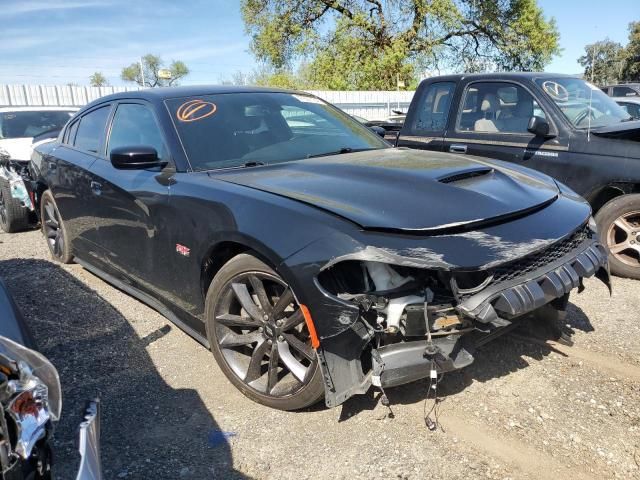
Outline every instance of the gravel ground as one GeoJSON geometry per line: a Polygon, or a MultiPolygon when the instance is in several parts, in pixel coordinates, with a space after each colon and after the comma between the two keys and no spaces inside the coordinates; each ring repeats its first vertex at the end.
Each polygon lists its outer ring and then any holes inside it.
{"type": "Polygon", "coordinates": [[[51,262],[39,231],[11,235],[0,234],[0,276],[4,278],[31,327],[42,350],[58,368],[63,383],[64,411],[55,433],[56,479],[73,479],[78,460],[75,441],[77,426],[85,401],[99,393],[103,402],[102,456],[106,478],[176,478],[335,479],[367,478],[422,479],[463,479],[640,478],[640,282],[615,279],[613,298],[598,281],[587,281],[585,293],[573,296],[567,323],[574,329],[575,347],[533,341],[513,333],[483,347],[471,368],[445,376],[439,386],[439,429],[433,433],[425,427],[423,413],[426,385],[422,381],[388,391],[394,417],[378,402],[379,393],[356,397],[334,410],[319,406],[297,413],[278,412],[253,403],[240,394],[221,374],[211,354],[157,313],[76,265],[62,266],[51,262]]]}

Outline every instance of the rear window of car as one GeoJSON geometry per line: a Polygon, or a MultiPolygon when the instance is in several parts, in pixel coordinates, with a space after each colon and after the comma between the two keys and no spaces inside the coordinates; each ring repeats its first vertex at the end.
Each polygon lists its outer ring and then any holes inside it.
{"type": "Polygon", "coordinates": [[[4,112],[0,113],[0,139],[27,138],[32,138],[43,134],[50,131],[60,130],[64,126],[74,113],[73,111],[59,111],[44,110],[40,111],[26,111],[4,112]]]}
{"type": "Polygon", "coordinates": [[[75,137],[74,146],[78,149],[93,153],[97,153],[103,141],[106,127],[106,123],[110,112],[110,106],[104,106],[90,112],[81,118],[75,137]]]}

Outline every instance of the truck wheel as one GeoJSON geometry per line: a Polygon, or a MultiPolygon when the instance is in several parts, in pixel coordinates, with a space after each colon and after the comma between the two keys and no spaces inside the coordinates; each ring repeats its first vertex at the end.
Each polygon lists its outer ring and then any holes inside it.
{"type": "Polygon", "coordinates": [[[612,273],[618,276],[636,279],[640,279],[640,194],[631,194],[617,197],[607,203],[600,209],[595,217],[598,226],[601,243],[606,247],[609,253],[609,260],[612,273]]]}
{"type": "Polygon", "coordinates": [[[205,311],[208,337],[215,359],[226,376],[244,395],[257,402],[270,407],[283,410],[297,410],[318,402],[324,395],[324,386],[317,356],[310,344],[310,338],[301,309],[296,301],[290,286],[270,267],[252,255],[242,254],[233,258],[221,268],[210,285],[206,298],[205,311]]]}
{"type": "Polygon", "coordinates": [[[2,178],[0,180],[0,228],[7,233],[12,233],[26,229],[29,225],[29,213],[28,209],[22,206],[18,200],[12,197],[9,183],[6,179],[2,178]]]}

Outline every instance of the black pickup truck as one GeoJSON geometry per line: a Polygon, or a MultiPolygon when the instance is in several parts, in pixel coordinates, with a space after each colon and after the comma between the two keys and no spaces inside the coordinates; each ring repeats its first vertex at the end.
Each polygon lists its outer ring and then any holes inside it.
{"type": "Polygon", "coordinates": [[[611,269],[616,275],[640,279],[640,121],[635,121],[609,97],[598,88],[579,78],[546,73],[493,73],[452,75],[429,78],[420,84],[409,108],[406,120],[396,140],[396,146],[442,151],[487,157],[516,163],[539,170],[566,184],[589,201],[595,214],[602,242],[609,249],[611,269]]]}

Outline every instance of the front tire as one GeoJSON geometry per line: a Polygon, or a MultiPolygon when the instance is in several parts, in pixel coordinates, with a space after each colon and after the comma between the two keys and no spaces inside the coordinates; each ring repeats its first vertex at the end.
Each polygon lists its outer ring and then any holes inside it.
{"type": "Polygon", "coordinates": [[[10,184],[6,179],[0,177],[0,228],[7,233],[14,233],[26,229],[29,225],[29,211],[19,203],[20,202],[11,195],[10,184]]]}
{"type": "Polygon", "coordinates": [[[640,279],[640,194],[631,194],[617,197],[607,203],[600,209],[595,217],[598,226],[601,243],[608,249],[611,272],[617,276],[635,279],[640,279]]]}
{"type": "Polygon", "coordinates": [[[50,190],[46,190],[41,197],[41,217],[42,231],[46,239],[49,250],[53,258],[59,262],[66,264],[72,263],[73,257],[71,246],[65,225],[52,194],[50,190]]]}
{"type": "Polygon", "coordinates": [[[266,406],[282,410],[297,410],[318,402],[324,394],[324,387],[316,353],[313,349],[303,315],[290,287],[273,269],[252,255],[242,254],[232,259],[222,267],[210,285],[206,299],[207,335],[216,361],[229,380],[247,397],[266,406]]]}

